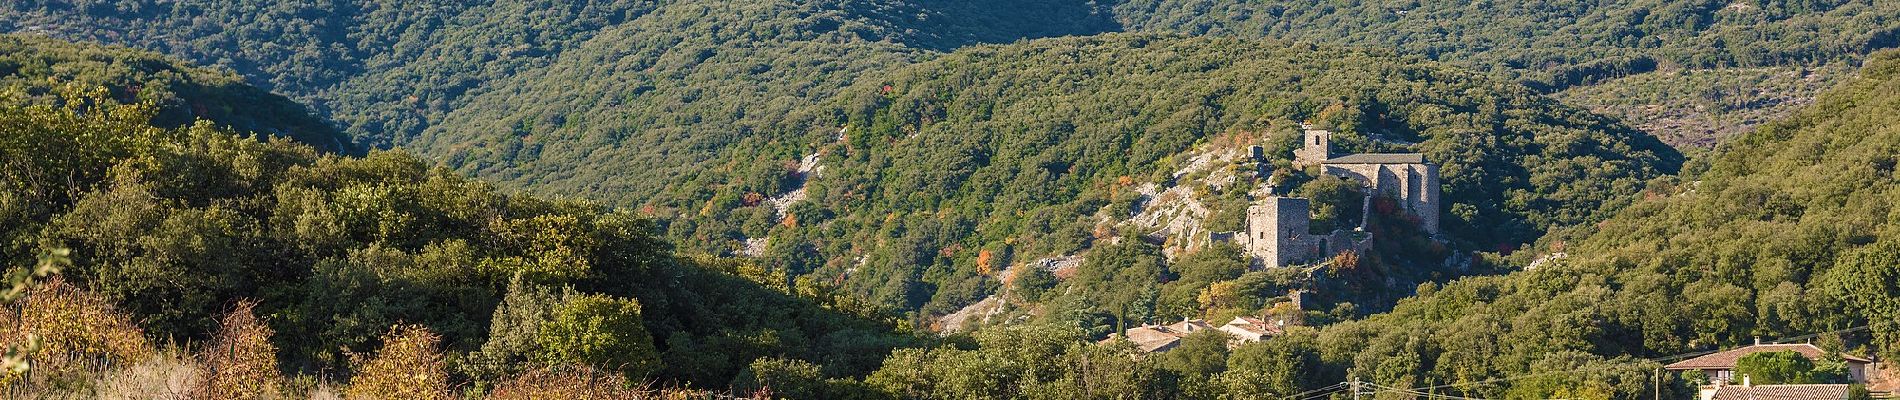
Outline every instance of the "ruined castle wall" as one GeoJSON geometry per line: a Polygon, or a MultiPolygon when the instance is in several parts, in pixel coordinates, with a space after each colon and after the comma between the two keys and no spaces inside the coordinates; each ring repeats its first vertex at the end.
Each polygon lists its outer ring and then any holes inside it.
{"type": "Polygon", "coordinates": [[[1439,225],[1440,187],[1436,166],[1429,164],[1327,164],[1324,169],[1326,174],[1357,180],[1374,189],[1376,194],[1399,199],[1408,212],[1420,218],[1422,228],[1429,233],[1437,234],[1439,225]]]}
{"type": "Polygon", "coordinates": [[[1318,251],[1315,247],[1319,241],[1307,232],[1310,225],[1310,201],[1302,198],[1270,197],[1255,201],[1248,209],[1247,251],[1263,267],[1280,267],[1311,259],[1318,251]]]}
{"type": "Polygon", "coordinates": [[[1415,182],[1415,196],[1407,197],[1407,202],[1414,214],[1420,218],[1422,227],[1427,233],[1438,234],[1440,226],[1441,188],[1438,175],[1438,166],[1429,164],[1424,164],[1414,167],[1414,172],[1420,176],[1415,182]]]}

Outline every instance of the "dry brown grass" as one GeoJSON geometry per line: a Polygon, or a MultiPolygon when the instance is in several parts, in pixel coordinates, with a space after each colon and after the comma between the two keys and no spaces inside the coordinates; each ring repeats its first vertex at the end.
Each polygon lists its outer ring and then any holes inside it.
{"type": "Polygon", "coordinates": [[[640,399],[657,397],[633,388],[626,379],[617,373],[579,366],[562,366],[536,369],[502,380],[485,398],[489,400],[583,399],[588,400],[629,399],[640,399]]]}
{"type": "Polygon", "coordinates": [[[106,371],[145,361],[156,353],[155,348],[126,314],[119,311],[107,300],[66,283],[63,279],[56,277],[34,287],[12,307],[0,307],[0,347],[24,345],[37,341],[38,348],[29,347],[27,359],[31,368],[24,374],[0,372],[0,383],[5,384],[7,397],[30,393],[82,392],[91,390],[91,382],[106,371]]]}
{"type": "Polygon", "coordinates": [[[269,341],[273,331],[256,318],[253,312],[256,302],[243,301],[221,320],[221,328],[209,346],[199,353],[200,379],[195,381],[188,393],[192,399],[267,399],[284,398],[287,381],[278,368],[275,348],[269,341]]]}
{"type": "Polygon", "coordinates": [[[183,400],[199,375],[194,362],[182,355],[175,352],[168,351],[159,356],[153,357],[144,362],[111,372],[100,378],[96,385],[97,390],[94,394],[99,399],[121,399],[125,400],[148,399],[183,400]]]}
{"type": "Polygon", "coordinates": [[[369,360],[356,360],[356,374],[345,392],[348,399],[453,399],[453,392],[446,370],[444,356],[438,348],[441,337],[418,325],[399,325],[383,336],[384,348],[369,360]]]}

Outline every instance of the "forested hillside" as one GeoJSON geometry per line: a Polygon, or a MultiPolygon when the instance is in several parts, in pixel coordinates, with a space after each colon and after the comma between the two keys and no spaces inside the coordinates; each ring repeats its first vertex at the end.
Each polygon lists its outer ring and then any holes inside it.
{"type": "Polygon", "coordinates": [[[1864,54],[1900,45],[1900,8],[1881,1],[1778,2],[1713,0],[1649,0],[1598,2],[1528,1],[1448,1],[1364,2],[1321,0],[1267,1],[1192,0],[1126,0],[1113,6],[1115,15],[1130,30],[1297,40],[1387,49],[1460,65],[1522,82],[1596,112],[1621,118],[1679,148],[1703,150],[1766,122],[1783,118],[1833,84],[1838,71],[1854,69],[1864,54]]]}
{"type": "Polygon", "coordinates": [[[1713,69],[1661,71],[1612,79],[1588,86],[1576,87],[1551,95],[1563,101],[1606,115],[1614,116],[1679,148],[1700,151],[1712,149],[1728,138],[1752,131],[1755,127],[1789,117],[1796,111],[1813,102],[1814,97],[1857,70],[1852,63],[1843,61],[1822,66],[1746,67],[1713,69]]]}
{"type": "Polygon", "coordinates": [[[1131,30],[1155,29],[1188,33],[1290,39],[1391,49],[1513,76],[1543,88],[1556,89],[1662,68],[1707,68],[1748,66],[1817,65],[1900,44],[1900,10],[1878,1],[1764,2],[1649,0],[1607,2],[1521,1],[1455,1],[1361,2],[1324,0],[1263,1],[1192,0],[1127,0],[1114,6],[1115,14],[1131,30]]]}
{"type": "Polygon", "coordinates": [[[1827,348],[1900,358],[1900,219],[1894,175],[1900,134],[1900,53],[1868,53],[1900,44],[1900,11],[1878,2],[1365,3],[1186,0],[1067,1],[577,1],[43,1],[0,3],[0,38],[0,254],[13,280],[62,267],[0,313],[0,346],[41,364],[29,375],[0,371],[3,397],[115,391],[125,370],[187,370],[198,390],[236,387],[302,395],[333,383],[355,397],[421,398],[376,392],[408,388],[499,399],[549,381],[628,391],[637,383],[797,398],[1279,398],[1337,389],[1345,379],[1469,398],[1622,398],[1690,395],[1680,379],[1657,380],[1655,357],[1814,332],[1827,348]],[[1290,163],[1302,122],[1333,131],[1338,152],[1418,152],[1442,167],[1444,233],[1432,238],[1383,198],[1351,213],[1359,188],[1290,163]],[[1249,272],[1243,253],[1204,234],[1237,228],[1250,191],[1272,183],[1274,193],[1314,198],[1316,223],[1340,228],[1362,220],[1379,244],[1311,267],[1249,272]],[[1189,337],[1170,353],[1148,354],[1106,336],[1132,324],[1267,314],[1316,325],[1234,349],[1213,332],[1189,337]],[[992,299],[1018,305],[973,334],[923,338],[923,325],[992,299]],[[1130,222],[1152,206],[1185,198],[1204,208],[1193,238],[1130,222]],[[1675,129],[1668,144],[1716,146],[1693,161],[1640,129],[1766,123],[1761,129],[1675,129]],[[153,52],[58,42],[35,35],[145,47],[153,52]],[[1213,156],[1264,145],[1264,162],[1213,156]],[[1284,293],[1324,287],[1309,310],[1284,293]],[[159,52],[221,69],[188,68],[159,52]]]}
{"type": "Polygon", "coordinates": [[[1286,335],[1228,350],[1223,336],[1207,331],[1187,337],[1172,351],[1144,356],[1125,342],[1078,344],[1088,333],[1067,325],[1016,326],[979,332],[975,349],[946,347],[900,350],[864,382],[893,394],[915,398],[1109,398],[1132,393],[1148,398],[1292,397],[1341,393],[1347,379],[1361,379],[1375,398],[1406,399],[1424,397],[1617,399],[1694,396],[1690,381],[1670,374],[1656,375],[1665,357],[1780,338],[1809,340],[1826,349],[1889,359],[1900,354],[1900,327],[1891,319],[1900,309],[1900,215],[1893,204],[1900,186],[1893,173],[1900,139],[1900,52],[1875,54],[1859,74],[1786,121],[1772,123],[1729,144],[1680,178],[1666,179],[1612,218],[1542,242],[1543,251],[1521,253],[1523,258],[1567,254],[1508,275],[1465,278],[1445,285],[1422,284],[1417,297],[1401,303],[1393,312],[1316,329],[1293,329],[1286,335]]]}
{"type": "MultiPolygon", "coordinates": [[[[807,100],[843,85],[836,81],[772,82],[763,94],[744,96],[714,77],[772,62],[801,76],[880,66],[921,49],[945,50],[971,43],[1065,34],[1085,34],[1114,29],[1107,13],[1083,2],[871,2],[854,0],[737,2],[701,0],[675,1],[588,0],[584,1],[512,0],[495,2],[355,0],[331,2],[174,1],[140,0],[105,2],[50,0],[0,3],[0,32],[20,32],[154,49],[206,64],[230,68],[262,87],[314,105],[364,142],[398,146],[494,88],[519,79],[536,86],[499,92],[500,102],[522,94],[565,90],[581,81],[513,77],[546,68],[557,70],[597,66],[589,63],[611,60],[617,63],[591,77],[635,89],[650,84],[667,90],[639,97],[646,89],[617,95],[583,96],[593,101],[612,99],[651,104],[655,108],[717,94],[714,104],[763,103],[784,96],[807,100]],[[590,42],[591,48],[568,54],[590,42]],[[693,74],[678,69],[705,69],[693,74]]],[[[725,106],[688,106],[688,116],[715,117],[725,106]]],[[[658,119],[666,127],[677,127],[677,116],[658,119]]],[[[561,114],[582,112],[568,107],[561,114]]]]}
{"type": "MultiPolygon", "coordinates": [[[[996,291],[998,282],[984,270],[1087,249],[1102,234],[1078,216],[1093,214],[1133,182],[1154,181],[1178,166],[1177,154],[1217,136],[1284,140],[1296,121],[1315,120],[1346,133],[1341,151],[1423,151],[1446,166],[1452,238],[1463,248],[1491,250],[1530,241],[1547,228],[1587,221],[1600,209],[1614,206],[1648,179],[1675,171],[1680,156],[1626,126],[1539,98],[1533,92],[1444,67],[1394,57],[1287,43],[1134,35],[1047,41],[968,49],[912,67],[899,68],[914,52],[871,41],[849,46],[798,36],[740,52],[710,50],[751,36],[671,36],[657,55],[613,47],[668,20],[729,29],[747,19],[661,14],[616,28],[556,58],[551,67],[520,74],[492,91],[505,93],[452,112],[443,127],[432,128],[410,146],[426,154],[447,154],[446,164],[530,192],[623,202],[667,223],[668,235],[697,253],[738,254],[747,239],[777,238],[755,255],[780,272],[836,280],[884,308],[942,314],[996,291]],[[759,200],[794,190],[797,160],[812,154],[833,173],[810,181],[811,200],[777,207],[759,200]],[[639,71],[640,85],[614,80],[628,67],[639,71]],[[814,79],[812,71],[831,71],[811,87],[786,86],[814,79]],[[545,89],[550,81],[583,83],[558,91],[545,89]],[[823,87],[864,81],[841,91],[823,87]],[[797,97],[844,93],[828,100],[797,97]],[[455,135],[505,131],[510,135],[455,135]]],[[[729,32],[773,31],[757,26],[729,32]]]]}
{"type": "Polygon", "coordinates": [[[841,279],[872,300],[896,308],[945,313],[996,289],[989,271],[1041,257],[1071,254],[1115,233],[1099,231],[1092,216],[1106,205],[1129,202],[1138,183],[1167,181],[1192,145],[1221,138],[1272,145],[1284,169],[1299,121],[1311,120],[1342,132],[1341,151],[1420,151],[1444,166],[1449,237],[1462,248],[1492,249],[1533,240],[1543,229],[1591,220],[1597,210],[1614,207],[1649,179],[1673,172],[1681,159],[1671,149],[1625,126],[1542,98],[1528,90],[1434,64],[1303,45],[1218,39],[1119,34],[970,48],[854,86],[836,104],[832,120],[808,129],[796,146],[757,146],[718,160],[762,160],[753,164],[726,161],[685,176],[692,179],[641,207],[672,221],[668,230],[719,253],[741,251],[742,240],[770,237],[761,258],[794,273],[841,279]],[[825,170],[803,190],[810,198],[780,211],[761,199],[789,191],[799,159],[811,153],[825,170]]]}
{"type": "Polygon", "coordinates": [[[1331,346],[1355,350],[1337,357],[1337,367],[1386,385],[1471,384],[1444,392],[1483,398],[1535,389],[1536,397],[1563,396],[1552,391],[1570,387],[1635,398],[1642,388],[1644,364],[1597,370],[1585,355],[1652,357],[1747,343],[1752,337],[1775,338],[1830,331],[1816,339],[1822,346],[1891,358],[1900,352],[1900,328],[1891,321],[1900,298],[1895,282],[1900,222],[1893,203],[1900,185],[1892,173],[1900,141],[1900,54],[1889,52],[1873,56],[1859,74],[1786,121],[1778,121],[1727,144],[1707,160],[1694,163],[1682,177],[1651,186],[1642,199],[1603,223],[1577,226],[1574,231],[1543,240],[1539,253],[1524,252],[1521,257],[1567,253],[1534,269],[1503,276],[1470,278],[1439,287],[1422,287],[1418,298],[1402,303],[1394,313],[1328,328],[1317,336],[1320,352],[1331,346]],[[1511,385],[1475,384],[1485,376],[1576,370],[1580,371],[1511,385]]]}
{"type": "MultiPolygon", "coordinates": [[[[593,197],[624,205],[645,202],[678,181],[665,178],[705,169],[727,156],[721,151],[781,143],[768,133],[811,116],[798,112],[861,77],[976,43],[1003,43],[1029,38],[1125,30],[1284,39],[1390,50],[1485,70],[1553,89],[1657,69],[1805,65],[1850,61],[1867,51],[1893,45],[1898,9],[1862,1],[1821,4],[1645,1],[1620,4],[1469,3],[1339,4],[1321,2],[1144,1],[946,1],[866,2],[853,0],[740,2],[705,0],[656,2],[515,0],[491,3],[350,1],[317,3],[177,2],[142,0],[87,2],[52,0],[0,4],[0,30],[145,47],[234,70],[263,86],[313,105],[366,144],[411,146],[427,157],[511,186],[593,197]],[[658,174],[630,173],[612,168],[629,163],[667,168],[658,174]]],[[[1659,98],[1659,105],[1717,122],[1755,123],[1753,103],[1731,110],[1691,108],[1715,95],[1659,98]]],[[[1606,100],[1576,103],[1638,120],[1646,111],[1606,100]]],[[[1716,132],[1669,142],[1687,147],[1711,142],[1730,130],[1716,132]]],[[[1819,88],[1803,88],[1788,94],[1802,100],[1819,88]]],[[[1771,87],[1775,82],[1741,82],[1742,87],[1771,87]]]]}
{"type": "Polygon", "coordinates": [[[363,367],[355,354],[382,347],[384,334],[405,323],[438,335],[420,351],[448,353],[452,379],[479,389],[544,366],[594,366],[631,380],[722,390],[756,358],[773,357],[810,363],[842,377],[869,372],[890,348],[920,341],[898,329],[894,320],[820,283],[789,281],[737,260],[675,256],[647,220],[586,202],[549,200],[503,193],[402,152],[376,152],[362,158],[331,155],[282,139],[262,141],[202,123],[172,129],[149,124],[159,109],[147,103],[120,106],[107,90],[57,84],[44,105],[0,105],[0,256],[10,266],[30,266],[59,258],[69,264],[59,275],[85,295],[58,288],[27,297],[38,306],[6,307],[0,347],[26,346],[38,334],[50,344],[27,357],[42,368],[23,378],[12,371],[0,376],[11,396],[36,397],[15,384],[83,393],[110,371],[88,360],[137,364],[154,354],[148,343],[200,343],[256,337],[243,351],[272,361],[246,367],[333,379],[363,367]],[[264,333],[228,338],[226,332],[254,312],[264,333]]]}
{"type": "Polygon", "coordinates": [[[169,127],[179,127],[200,119],[243,132],[288,137],[324,150],[334,152],[361,152],[361,148],[323,119],[312,116],[302,105],[244,83],[243,78],[230,73],[198,68],[151,52],[87,44],[80,44],[20,35],[0,35],[0,88],[16,95],[4,100],[15,105],[59,102],[58,92],[68,85],[107,88],[109,98],[124,102],[145,102],[156,106],[153,124],[169,127]]]}

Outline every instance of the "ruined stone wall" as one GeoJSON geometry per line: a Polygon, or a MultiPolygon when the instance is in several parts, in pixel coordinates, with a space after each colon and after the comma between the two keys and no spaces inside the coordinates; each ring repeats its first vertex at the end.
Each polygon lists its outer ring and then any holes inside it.
{"type": "Polygon", "coordinates": [[[1439,225],[1440,185],[1437,166],[1429,164],[1327,164],[1324,168],[1326,174],[1356,180],[1374,189],[1374,193],[1398,199],[1408,212],[1421,219],[1421,227],[1428,233],[1437,234],[1439,225]]]}
{"type": "Polygon", "coordinates": [[[1256,266],[1266,268],[1280,267],[1309,260],[1321,251],[1317,247],[1319,239],[1307,233],[1310,226],[1310,201],[1302,198],[1269,197],[1255,200],[1248,210],[1247,249],[1249,255],[1255,260],[1256,266]]]}
{"type": "Polygon", "coordinates": [[[1421,220],[1421,226],[1426,232],[1435,235],[1439,232],[1440,223],[1441,189],[1437,165],[1424,164],[1414,168],[1415,173],[1422,175],[1413,181],[1416,187],[1414,191],[1417,195],[1408,197],[1406,203],[1421,220]]]}

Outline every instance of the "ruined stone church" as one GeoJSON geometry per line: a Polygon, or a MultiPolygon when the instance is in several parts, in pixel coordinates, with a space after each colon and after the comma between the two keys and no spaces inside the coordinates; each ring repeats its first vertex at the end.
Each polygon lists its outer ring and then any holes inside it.
{"type": "MultiPolygon", "coordinates": [[[[1408,212],[1418,218],[1424,231],[1435,236],[1439,231],[1440,186],[1437,167],[1418,153],[1353,154],[1336,158],[1332,156],[1329,131],[1304,126],[1303,146],[1295,152],[1295,166],[1320,166],[1324,174],[1358,181],[1367,196],[1362,203],[1362,214],[1369,214],[1373,196],[1383,196],[1395,199],[1408,212]]],[[[1247,213],[1247,230],[1239,241],[1259,268],[1271,268],[1315,262],[1346,251],[1367,249],[1373,239],[1361,221],[1361,226],[1318,235],[1310,233],[1311,203],[1309,199],[1274,195],[1271,190],[1264,190],[1252,200],[1247,213]]]]}

